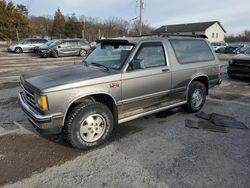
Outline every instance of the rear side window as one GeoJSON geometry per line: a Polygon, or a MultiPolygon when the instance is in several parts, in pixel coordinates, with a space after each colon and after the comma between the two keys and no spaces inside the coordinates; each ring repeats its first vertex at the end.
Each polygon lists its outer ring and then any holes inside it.
{"type": "Polygon", "coordinates": [[[206,61],[210,61],[215,59],[213,54],[207,43],[203,40],[181,39],[169,39],[170,42],[173,48],[178,61],[181,64],[186,64],[190,63],[206,61]]]}
{"type": "Polygon", "coordinates": [[[47,40],[43,39],[33,39],[31,40],[32,44],[43,43],[47,42],[47,40]]]}

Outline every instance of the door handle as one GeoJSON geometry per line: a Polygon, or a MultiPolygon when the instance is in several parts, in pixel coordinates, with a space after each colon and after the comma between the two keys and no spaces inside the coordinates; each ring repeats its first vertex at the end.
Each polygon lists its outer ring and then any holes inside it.
{"type": "Polygon", "coordinates": [[[168,69],[162,69],[162,72],[168,72],[170,70],[168,69]]]}

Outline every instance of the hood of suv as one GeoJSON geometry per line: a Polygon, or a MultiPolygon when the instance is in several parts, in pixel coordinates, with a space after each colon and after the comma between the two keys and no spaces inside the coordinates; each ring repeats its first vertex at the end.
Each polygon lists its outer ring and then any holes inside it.
{"type": "Polygon", "coordinates": [[[236,60],[241,60],[250,61],[250,55],[242,54],[238,54],[240,55],[233,56],[233,58],[231,59],[236,60]]]}
{"type": "Polygon", "coordinates": [[[114,74],[114,72],[104,70],[101,68],[92,66],[78,65],[68,65],[70,66],[65,66],[63,67],[46,70],[44,70],[27,74],[21,76],[21,81],[23,84],[27,84],[33,87],[34,89],[47,92],[45,90],[54,88],[54,90],[58,90],[55,88],[61,89],[65,89],[87,85],[86,81],[93,80],[91,79],[106,77],[106,76],[114,74]]]}

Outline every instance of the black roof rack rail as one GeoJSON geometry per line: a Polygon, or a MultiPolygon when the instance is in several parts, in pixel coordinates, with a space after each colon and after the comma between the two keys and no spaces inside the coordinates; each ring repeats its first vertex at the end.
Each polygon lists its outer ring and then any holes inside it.
{"type": "Polygon", "coordinates": [[[151,36],[164,37],[169,37],[173,36],[173,37],[177,36],[178,38],[178,36],[182,37],[186,37],[201,38],[206,38],[208,37],[204,34],[205,35],[200,34],[202,35],[193,34],[187,35],[189,34],[176,34],[160,33],[151,33],[153,34],[148,34],[137,36],[133,36],[136,37],[147,37],[151,36]]]}

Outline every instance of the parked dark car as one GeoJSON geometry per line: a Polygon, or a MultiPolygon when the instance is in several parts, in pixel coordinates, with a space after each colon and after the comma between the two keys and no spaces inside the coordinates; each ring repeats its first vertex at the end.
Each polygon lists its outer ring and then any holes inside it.
{"type": "Polygon", "coordinates": [[[244,54],[240,54],[235,56],[229,61],[229,65],[227,69],[228,76],[231,78],[250,78],[250,46],[245,52],[244,54]]]}
{"type": "Polygon", "coordinates": [[[220,47],[214,51],[217,53],[225,53],[225,51],[226,47],[220,47]]]}
{"type": "Polygon", "coordinates": [[[235,54],[239,54],[240,53],[240,49],[244,46],[242,45],[233,45],[225,47],[224,53],[235,54]]]}
{"type": "Polygon", "coordinates": [[[40,46],[45,43],[49,41],[48,40],[39,38],[27,38],[29,39],[24,39],[20,41],[12,43],[12,44],[8,46],[7,50],[10,52],[20,53],[25,52],[32,52],[34,48],[34,47],[39,46],[40,46]]]}
{"type": "Polygon", "coordinates": [[[75,55],[85,56],[89,53],[91,52],[91,47],[88,41],[87,41],[83,39],[61,39],[50,45],[46,47],[40,49],[39,54],[42,57],[56,57],[54,58],[61,56],[77,56],[75,55]]]}
{"type": "Polygon", "coordinates": [[[33,53],[34,53],[38,54],[40,50],[41,49],[45,48],[49,46],[51,46],[57,41],[59,40],[57,39],[52,39],[54,40],[49,40],[49,41],[45,43],[40,46],[37,46],[33,48],[33,53]]]}
{"type": "Polygon", "coordinates": [[[228,46],[226,47],[225,48],[224,53],[234,54],[234,51],[239,47],[233,46],[228,46]]]}

